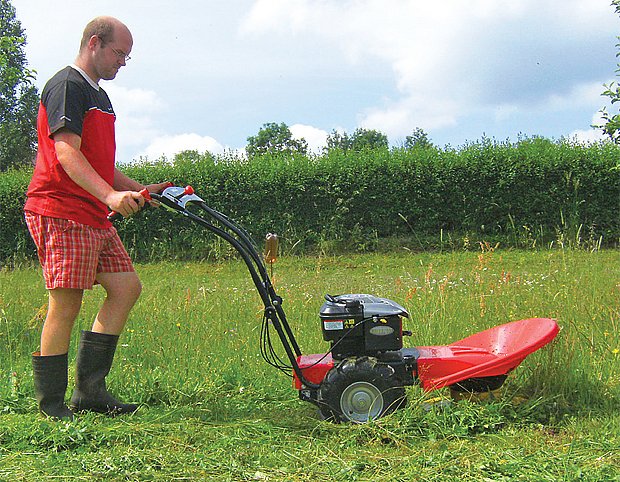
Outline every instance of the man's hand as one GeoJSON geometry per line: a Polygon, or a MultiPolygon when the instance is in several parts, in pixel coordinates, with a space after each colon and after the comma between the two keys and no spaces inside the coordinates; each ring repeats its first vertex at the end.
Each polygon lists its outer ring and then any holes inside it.
{"type": "Polygon", "coordinates": [[[172,186],[173,184],[169,182],[161,182],[163,183],[158,183],[146,185],[146,187],[149,193],[152,193],[161,194],[163,191],[165,189],[172,186]]]}
{"type": "Polygon", "coordinates": [[[131,191],[112,191],[106,199],[105,202],[112,211],[120,214],[124,217],[127,217],[139,211],[145,205],[145,199],[139,192],[131,191]]]}

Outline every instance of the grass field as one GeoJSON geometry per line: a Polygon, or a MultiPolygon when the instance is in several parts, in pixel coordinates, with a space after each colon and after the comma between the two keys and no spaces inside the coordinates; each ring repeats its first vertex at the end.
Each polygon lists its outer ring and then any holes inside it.
{"type": "MultiPolygon", "coordinates": [[[[396,300],[412,313],[404,328],[414,331],[407,346],[447,343],[503,322],[538,316],[556,318],[562,329],[554,343],[528,357],[506,382],[501,399],[490,403],[432,403],[431,398],[448,395],[442,391],[425,394],[416,386],[408,388],[408,407],[367,425],[337,425],[321,421],[312,405],[299,401],[289,379],[261,361],[258,344],[262,307],[243,265],[235,260],[212,263],[162,263],[137,266],[145,289],[120,344],[109,387],[123,398],[143,404],[137,414],[127,417],[81,416],[73,423],[54,423],[38,416],[33,398],[30,353],[36,349],[47,297],[37,267],[0,271],[0,481],[83,480],[147,481],[151,480],[392,481],[620,481],[620,251],[504,251],[485,248],[478,251],[441,254],[403,253],[279,259],[275,266],[274,282],[304,353],[325,352],[317,314],[325,293],[368,292],[396,300]]],[[[73,361],[79,328],[89,328],[103,293],[96,289],[86,294],[69,358],[73,361]]]]}

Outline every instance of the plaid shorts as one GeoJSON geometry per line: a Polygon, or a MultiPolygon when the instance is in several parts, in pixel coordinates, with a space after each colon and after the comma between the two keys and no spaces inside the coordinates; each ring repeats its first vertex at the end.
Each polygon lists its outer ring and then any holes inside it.
{"type": "Polygon", "coordinates": [[[69,220],[43,216],[27,211],[25,216],[29,231],[36,245],[39,259],[42,266],[46,289],[64,288],[91,289],[96,282],[95,278],[98,273],[134,272],[134,268],[130,258],[121,241],[114,227],[104,228],[96,228],[69,220]]]}

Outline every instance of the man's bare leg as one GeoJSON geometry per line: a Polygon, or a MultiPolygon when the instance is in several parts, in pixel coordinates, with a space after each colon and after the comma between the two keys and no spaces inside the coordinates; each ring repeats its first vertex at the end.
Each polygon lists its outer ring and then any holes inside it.
{"type": "Polygon", "coordinates": [[[122,273],[99,273],[96,278],[97,280],[106,291],[107,295],[92,326],[92,332],[116,335],[120,335],[128,318],[130,312],[139,297],[142,287],[139,278],[135,272],[126,272],[122,273]]]}
{"type": "Polygon", "coordinates": [[[48,310],[41,334],[41,356],[47,356],[64,354],[68,352],[72,328],[81,308],[83,294],[83,290],[79,289],[61,288],[49,290],[49,299],[48,310]]]}

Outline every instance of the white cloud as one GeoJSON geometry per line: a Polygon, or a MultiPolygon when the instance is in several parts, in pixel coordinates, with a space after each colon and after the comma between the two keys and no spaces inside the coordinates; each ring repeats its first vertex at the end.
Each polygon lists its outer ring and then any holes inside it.
{"type": "Polygon", "coordinates": [[[585,144],[597,143],[597,142],[606,140],[610,139],[606,136],[604,136],[601,130],[593,128],[589,130],[576,130],[568,135],[568,139],[577,141],[577,142],[585,144]]]}
{"type": "Polygon", "coordinates": [[[208,152],[215,154],[224,154],[225,148],[213,137],[190,133],[172,135],[164,134],[158,127],[158,118],[166,108],[165,104],[158,96],[156,92],[142,89],[128,89],[115,83],[105,83],[104,87],[111,99],[117,116],[116,125],[116,136],[119,149],[119,162],[125,162],[140,158],[151,160],[156,160],[165,157],[171,161],[177,153],[187,150],[195,150],[201,153],[208,152]],[[125,152],[139,153],[125,156],[125,152]]]}
{"type": "Polygon", "coordinates": [[[106,82],[102,82],[102,86],[110,97],[117,113],[121,112],[123,116],[147,113],[155,113],[161,110],[165,105],[163,101],[158,97],[157,93],[151,90],[147,90],[138,88],[127,88],[118,83],[106,82]]]}
{"type": "Polygon", "coordinates": [[[429,130],[452,126],[456,124],[461,108],[454,99],[437,99],[434,103],[430,104],[418,96],[412,96],[403,98],[384,107],[368,109],[360,115],[359,122],[361,127],[378,130],[387,134],[389,138],[407,136],[417,127],[429,130]]]}
{"type": "Polygon", "coordinates": [[[594,82],[580,84],[574,85],[566,94],[553,94],[549,96],[546,107],[552,110],[564,110],[568,108],[583,107],[588,107],[592,108],[596,106],[601,106],[605,103],[605,99],[601,96],[603,89],[603,83],[594,82]]]}
{"type": "MultiPolygon", "coordinates": [[[[293,119],[306,127],[310,122],[328,131],[341,124],[350,132],[359,127],[381,130],[392,141],[410,134],[415,126],[426,130],[436,143],[457,144],[485,133],[502,139],[522,131],[557,137],[588,127],[591,115],[606,101],[600,98],[603,80],[614,75],[618,18],[608,0],[439,0],[245,0],[241,2],[207,2],[188,0],[182,9],[171,10],[166,2],[111,0],[106,3],[107,13],[120,16],[132,30],[135,40],[131,61],[112,83],[103,83],[117,110],[118,161],[125,162],[176,133],[196,133],[197,137],[213,136],[216,144],[243,146],[248,135],[265,121],[293,119]],[[154,30],[161,37],[159,42],[150,41],[154,30]]],[[[93,16],[92,1],[63,0],[63,8],[50,10],[44,0],[12,0],[28,36],[27,54],[31,67],[39,71],[38,88],[56,71],[74,59],[83,26],[93,16]],[[47,25],[53,24],[66,34],[50,38],[47,25]],[[71,17],[62,13],[69,8],[71,17]]],[[[303,135],[312,146],[319,145],[322,134],[318,128],[316,142],[307,127],[303,135]]]]}
{"type": "Polygon", "coordinates": [[[448,0],[421,3],[408,0],[392,0],[388,8],[383,0],[353,0],[338,2],[319,0],[257,0],[247,17],[242,22],[242,32],[248,34],[276,32],[326,38],[333,47],[343,53],[348,62],[355,64],[385,62],[392,68],[394,83],[401,95],[395,99],[385,99],[383,105],[375,105],[358,113],[358,124],[362,127],[379,129],[390,137],[407,135],[415,126],[429,129],[453,126],[459,117],[475,102],[468,90],[480,91],[476,77],[464,71],[471,70],[474,53],[464,57],[465,46],[472,43],[472,29],[475,29],[475,38],[484,41],[484,23],[522,15],[524,2],[515,7],[512,2],[501,2],[501,7],[492,2],[478,0],[459,2],[448,0]]]}
{"type": "Polygon", "coordinates": [[[116,114],[116,137],[119,162],[131,161],[129,152],[135,152],[151,142],[161,134],[157,126],[157,118],[164,109],[165,105],[154,91],[141,89],[130,89],[116,83],[102,83],[111,100],[116,114]]]}
{"type": "Polygon", "coordinates": [[[304,20],[310,12],[307,11],[307,2],[303,0],[257,0],[247,15],[243,20],[240,26],[241,32],[251,32],[278,28],[280,25],[285,24],[291,29],[295,30],[302,26],[304,20]]]}
{"type": "MultiPolygon", "coordinates": [[[[570,133],[568,137],[569,139],[573,139],[579,142],[587,144],[590,143],[594,143],[605,140],[609,140],[609,138],[604,134],[600,128],[591,127],[589,130],[584,129],[576,130],[570,133]]],[[[599,126],[605,124],[600,112],[598,112],[592,116],[591,126],[599,126]]]]}
{"type": "Polygon", "coordinates": [[[495,121],[505,120],[523,110],[536,111],[544,104],[552,109],[575,108],[568,101],[591,102],[596,91],[593,85],[578,85],[577,75],[587,76],[583,69],[573,68],[576,57],[583,58],[583,47],[591,37],[591,25],[599,25],[606,29],[616,21],[606,2],[584,2],[580,0],[548,0],[542,3],[535,0],[440,0],[431,3],[408,0],[391,0],[388,5],[384,0],[256,0],[241,24],[241,33],[245,35],[280,35],[301,41],[322,40],[341,53],[349,63],[360,66],[360,75],[364,75],[364,65],[383,61],[392,69],[394,85],[400,94],[358,112],[358,124],[363,127],[379,129],[390,137],[407,135],[415,127],[430,129],[452,128],[471,113],[496,112],[495,121]],[[585,21],[574,21],[577,14],[585,21]]]}
{"type": "MultiPolygon", "coordinates": [[[[602,108],[605,103],[605,99],[601,95],[603,88],[602,82],[591,82],[589,83],[577,84],[568,91],[563,93],[552,93],[541,101],[532,106],[513,103],[498,104],[495,108],[494,115],[496,121],[503,121],[521,115],[527,109],[539,114],[553,112],[563,112],[572,109],[586,110],[593,111],[602,108]]],[[[595,114],[594,118],[600,120],[600,114],[595,114]]]]}
{"type": "Polygon", "coordinates": [[[299,139],[304,138],[308,144],[309,151],[318,154],[320,154],[322,150],[327,144],[327,139],[328,133],[325,131],[311,126],[299,124],[294,124],[288,128],[290,129],[293,139],[299,139]]]}
{"type": "Polygon", "coordinates": [[[218,141],[211,137],[207,136],[203,136],[193,133],[186,133],[188,134],[170,135],[159,136],[150,143],[138,157],[146,158],[150,160],[156,160],[164,156],[169,160],[172,160],[176,154],[186,150],[195,150],[201,153],[208,152],[215,154],[224,154],[225,148],[218,141]]]}

